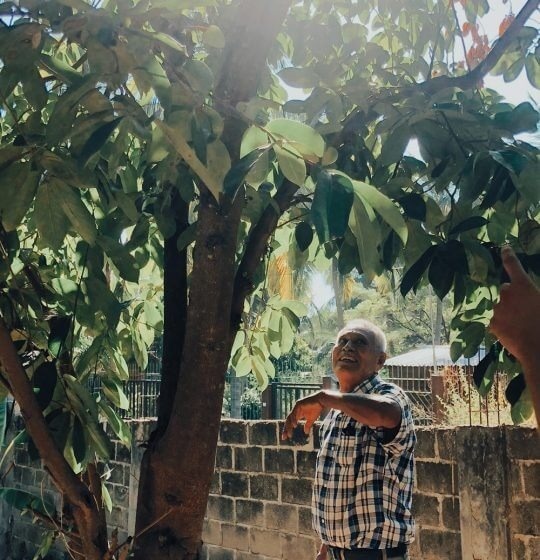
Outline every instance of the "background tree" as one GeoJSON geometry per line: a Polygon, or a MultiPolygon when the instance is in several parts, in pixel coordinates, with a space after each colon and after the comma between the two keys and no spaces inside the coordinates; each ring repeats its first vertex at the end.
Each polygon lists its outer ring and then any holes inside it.
{"type": "MultiPolygon", "coordinates": [[[[89,560],[125,554],[125,548],[107,538],[103,494],[96,463],[111,454],[100,420],[103,416],[126,444],[130,436],[110,405],[127,406],[119,383],[127,374],[125,359],[133,355],[142,364],[154,330],[163,327],[162,389],[157,423],[142,462],[134,552],[137,559],[198,558],[204,513],[212,472],[228,361],[240,373],[248,369],[263,383],[274,370],[270,359],[288,348],[303,309],[293,302],[269,298],[260,287],[270,253],[290,244],[301,259],[319,254],[336,259],[342,275],[356,268],[368,280],[399,263],[405,272],[399,284],[403,295],[428,281],[441,299],[453,292],[452,353],[470,355],[486,337],[485,329],[495,297],[500,265],[492,248],[510,238],[531,267],[538,271],[538,150],[515,136],[536,129],[539,115],[529,102],[510,107],[497,93],[480,87],[483,77],[492,70],[511,82],[524,67],[532,85],[540,88],[538,29],[525,25],[539,3],[529,0],[515,17],[506,17],[500,37],[490,42],[476,20],[490,9],[490,2],[385,1],[185,0],[22,0],[0,4],[0,100],[2,107],[0,162],[0,354],[2,386],[16,398],[32,442],[66,503],[61,516],[16,493],[2,493],[34,510],[43,522],[66,534],[72,552],[89,560]],[[252,302],[258,318],[246,344],[243,319],[252,302]],[[306,99],[288,101],[281,81],[308,91],[306,99]],[[91,375],[100,375],[104,392],[96,400],[85,386],[91,375]],[[406,148],[413,139],[419,143],[421,158],[409,156],[406,148]],[[446,192],[450,208],[441,209],[437,197],[446,192]],[[154,277],[163,272],[163,287],[154,277]]],[[[499,359],[514,367],[494,345],[476,378],[483,391],[491,385],[491,372],[499,359]]],[[[514,402],[522,390],[518,376],[509,393],[514,402]]],[[[529,411],[516,405],[516,417],[529,411]]]]}

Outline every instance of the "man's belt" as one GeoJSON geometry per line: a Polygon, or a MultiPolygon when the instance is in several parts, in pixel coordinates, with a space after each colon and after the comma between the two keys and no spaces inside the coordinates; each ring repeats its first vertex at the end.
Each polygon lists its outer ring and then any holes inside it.
{"type": "Polygon", "coordinates": [[[368,549],[364,548],[358,549],[344,549],[331,546],[328,547],[334,560],[383,560],[386,558],[390,559],[403,557],[407,551],[407,547],[404,543],[397,546],[398,547],[383,549],[368,549]]]}

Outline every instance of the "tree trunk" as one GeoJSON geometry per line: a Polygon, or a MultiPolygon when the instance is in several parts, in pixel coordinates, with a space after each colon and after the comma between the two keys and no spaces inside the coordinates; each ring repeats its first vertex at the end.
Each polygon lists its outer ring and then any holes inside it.
{"type": "Polygon", "coordinates": [[[236,204],[226,215],[209,197],[202,197],[199,209],[199,220],[190,290],[190,303],[187,314],[186,335],[180,371],[180,379],[174,399],[172,414],[165,432],[152,443],[145,453],[141,467],[136,529],[135,558],[140,560],[199,559],[203,521],[213,472],[226,372],[231,348],[231,325],[229,321],[234,280],[236,246],[240,204],[236,204]]]}
{"type": "Polygon", "coordinates": [[[344,326],[344,315],[343,292],[343,278],[338,269],[337,259],[333,257],[332,262],[332,281],[335,299],[336,306],[337,322],[337,327],[340,331],[344,326]]]}
{"type": "MultiPolygon", "coordinates": [[[[199,200],[197,233],[193,257],[193,270],[189,279],[189,297],[179,371],[168,371],[164,374],[178,377],[168,424],[160,418],[160,425],[165,431],[156,433],[143,457],[137,507],[135,560],[194,560],[200,558],[202,528],[214,466],[226,373],[234,336],[240,325],[237,312],[232,312],[232,303],[242,306],[249,291],[239,287],[236,262],[237,240],[243,197],[239,195],[232,205],[224,199],[219,206],[204,189],[199,200]]],[[[268,52],[293,0],[244,0],[238,4],[229,28],[225,30],[226,46],[214,96],[216,107],[226,115],[222,137],[233,162],[238,161],[241,138],[247,124],[238,119],[234,111],[238,102],[247,101],[256,94],[268,52]]],[[[165,339],[182,345],[182,326],[171,322],[165,327],[176,332],[165,332],[165,339]]],[[[247,261],[259,262],[261,257],[258,244],[254,242],[253,258],[247,261]]],[[[174,359],[162,365],[168,368],[174,367],[174,359]]]]}
{"type": "Polygon", "coordinates": [[[177,247],[177,242],[179,237],[189,225],[188,220],[189,207],[176,190],[170,203],[175,212],[175,217],[176,230],[174,235],[164,241],[164,313],[163,346],[161,376],[161,388],[159,400],[158,424],[152,439],[161,435],[165,432],[172,412],[174,397],[176,393],[185,334],[187,305],[187,248],[180,252],[177,247]]]}

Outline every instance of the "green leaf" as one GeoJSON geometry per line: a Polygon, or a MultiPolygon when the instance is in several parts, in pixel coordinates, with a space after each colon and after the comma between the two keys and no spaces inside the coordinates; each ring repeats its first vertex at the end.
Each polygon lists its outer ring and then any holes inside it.
{"type": "Polygon", "coordinates": [[[495,343],[486,354],[479,362],[475,367],[473,373],[473,380],[477,388],[481,388],[483,380],[489,367],[493,364],[495,364],[498,357],[498,351],[497,346],[495,343]]]}
{"type": "Polygon", "coordinates": [[[97,235],[95,220],[81,199],[81,191],[75,189],[60,181],[55,181],[50,184],[57,191],[56,198],[59,198],[62,209],[77,233],[91,246],[95,243],[97,235]]]}
{"type": "Polygon", "coordinates": [[[325,142],[321,135],[309,126],[297,121],[280,118],[271,121],[267,124],[266,129],[271,135],[283,138],[297,150],[303,156],[309,159],[319,159],[323,157],[325,148],[325,142]]]}
{"type": "Polygon", "coordinates": [[[377,224],[375,215],[371,207],[366,205],[361,197],[355,196],[349,223],[350,228],[355,237],[357,244],[359,258],[362,270],[367,279],[371,279],[382,272],[381,262],[379,257],[378,248],[380,241],[380,231],[377,224]]]}
{"type": "Polygon", "coordinates": [[[22,221],[33,201],[37,191],[40,177],[39,173],[30,170],[30,165],[17,162],[11,165],[4,171],[0,175],[0,214],[2,223],[6,231],[13,231],[22,221]]]}
{"type": "Polygon", "coordinates": [[[319,85],[320,79],[316,72],[308,68],[300,68],[288,67],[282,69],[277,75],[288,85],[295,88],[311,88],[319,85]]]}
{"type": "Polygon", "coordinates": [[[290,146],[280,147],[276,143],[273,147],[279,167],[284,176],[294,184],[301,186],[304,184],[307,172],[305,162],[299,152],[290,146]]]}
{"type": "Polygon", "coordinates": [[[56,57],[41,53],[40,58],[41,64],[55,76],[69,85],[76,84],[80,84],[83,79],[83,75],[74,69],[68,64],[56,57]]]}
{"type": "Polygon", "coordinates": [[[299,248],[302,252],[306,250],[311,245],[313,238],[313,230],[310,224],[304,221],[300,221],[295,228],[295,238],[299,248]]]}
{"type": "Polygon", "coordinates": [[[223,33],[220,28],[215,25],[209,25],[205,30],[202,37],[202,43],[209,47],[220,49],[225,48],[225,37],[223,33]]]}
{"type": "Polygon", "coordinates": [[[129,408],[129,401],[122,388],[115,380],[111,378],[106,376],[101,376],[102,389],[104,394],[108,399],[111,402],[116,406],[121,409],[126,410],[129,408]]]}
{"type": "Polygon", "coordinates": [[[447,262],[439,256],[440,249],[438,249],[433,258],[429,267],[428,276],[429,281],[438,297],[441,301],[447,295],[452,285],[454,278],[454,271],[447,266],[447,262]]]}
{"type": "Polygon", "coordinates": [[[105,415],[110,426],[113,431],[124,445],[129,448],[131,444],[132,437],[132,433],[130,428],[105,401],[101,400],[99,403],[99,407],[105,415]]]}
{"type": "Polygon", "coordinates": [[[400,291],[403,297],[412,289],[416,289],[419,283],[421,278],[428,267],[431,263],[437,249],[437,245],[431,245],[421,256],[415,263],[411,265],[403,277],[400,286],[400,291]]]}
{"type": "Polygon", "coordinates": [[[251,371],[252,367],[251,362],[251,357],[247,348],[244,345],[240,350],[239,358],[234,365],[236,377],[242,377],[248,375],[251,371]]]}
{"type": "Polygon", "coordinates": [[[233,198],[244,181],[246,176],[250,170],[262,156],[262,155],[268,151],[269,147],[261,147],[249,153],[238,161],[228,172],[223,181],[223,187],[224,193],[233,198]]]}
{"type": "Polygon", "coordinates": [[[69,315],[58,315],[50,318],[49,325],[50,330],[48,340],[48,346],[49,350],[53,356],[58,357],[61,351],[66,349],[65,346],[70,329],[72,325],[72,317],[69,315]]]}
{"type": "Polygon", "coordinates": [[[450,230],[449,235],[456,235],[473,229],[477,229],[487,224],[488,220],[481,216],[472,216],[472,217],[465,219],[450,230]]]}
{"type": "Polygon", "coordinates": [[[381,154],[378,160],[378,164],[381,166],[385,166],[400,161],[410,140],[411,134],[411,128],[407,125],[396,127],[393,131],[392,131],[382,146],[381,154]]]}
{"type": "Polygon", "coordinates": [[[71,443],[75,460],[77,463],[82,464],[86,457],[88,451],[84,428],[79,417],[75,415],[71,436],[71,443]]]}
{"type": "Polygon", "coordinates": [[[118,126],[123,119],[123,117],[118,117],[104,124],[99,127],[93,132],[85,143],[80,153],[79,159],[82,166],[84,166],[90,157],[92,156],[101,149],[110,136],[118,126]]]}
{"type": "Polygon", "coordinates": [[[255,126],[250,126],[245,132],[242,138],[240,153],[240,157],[242,158],[258,148],[269,146],[269,139],[268,134],[259,127],[255,126]]]}
{"type": "Polygon", "coordinates": [[[204,96],[208,95],[214,84],[214,76],[212,71],[208,65],[201,61],[193,59],[188,59],[180,70],[187,80],[192,89],[204,96]]]}
{"type": "Polygon", "coordinates": [[[398,199],[399,204],[402,206],[405,213],[409,218],[418,220],[423,221],[426,219],[427,208],[426,203],[423,197],[416,193],[409,193],[398,199]]]}
{"type": "Polygon", "coordinates": [[[356,194],[361,197],[363,201],[376,211],[390,227],[394,230],[401,240],[404,245],[407,243],[408,231],[406,224],[398,208],[393,201],[383,194],[376,188],[363,182],[353,180],[352,183],[356,194]]]}
{"type": "Polygon", "coordinates": [[[35,204],[34,217],[39,235],[43,245],[49,246],[53,249],[59,249],[62,245],[64,239],[69,227],[69,221],[62,207],[61,194],[57,188],[55,182],[45,182],[38,189],[35,204]]]}
{"type": "Polygon", "coordinates": [[[0,490],[0,498],[4,499],[8,504],[18,509],[24,510],[27,509],[33,510],[47,516],[55,516],[56,512],[56,508],[53,502],[45,499],[38,495],[34,495],[29,492],[14,488],[2,487],[0,490]]]}
{"type": "Polygon", "coordinates": [[[523,102],[510,111],[500,112],[496,114],[493,120],[495,124],[499,127],[509,131],[514,134],[517,134],[523,132],[536,132],[540,115],[529,102],[523,102]]]}
{"type": "Polygon", "coordinates": [[[344,236],[347,229],[354,198],[353,186],[349,178],[330,172],[331,176],[331,183],[328,195],[328,201],[327,205],[329,233],[331,238],[340,238],[344,236]]]}
{"type": "Polygon", "coordinates": [[[463,244],[455,240],[450,240],[448,243],[438,246],[430,265],[428,273],[428,278],[436,294],[441,300],[446,296],[450,289],[454,280],[455,275],[463,275],[468,274],[468,267],[466,255],[463,244]]]}
{"type": "Polygon", "coordinates": [[[526,75],[531,85],[537,89],[540,89],[540,61],[536,53],[532,53],[526,56],[525,63],[526,75]]]}
{"type": "Polygon", "coordinates": [[[520,373],[511,379],[507,386],[505,393],[506,398],[511,405],[513,406],[517,403],[526,387],[525,379],[522,373],[520,373]]]}
{"type": "Polygon", "coordinates": [[[324,244],[330,239],[328,217],[328,205],[332,183],[332,177],[329,172],[323,170],[318,174],[311,210],[311,216],[320,244],[324,244]]]}
{"type": "Polygon", "coordinates": [[[479,322],[474,321],[466,325],[464,329],[461,332],[461,338],[465,345],[462,351],[463,358],[472,358],[477,352],[484,339],[486,332],[486,326],[479,322]]]}
{"type": "Polygon", "coordinates": [[[130,282],[137,283],[139,280],[140,268],[131,252],[129,247],[120,243],[113,238],[103,235],[99,235],[97,238],[97,243],[103,250],[110,259],[118,271],[119,275],[124,279],[130,282]]]}

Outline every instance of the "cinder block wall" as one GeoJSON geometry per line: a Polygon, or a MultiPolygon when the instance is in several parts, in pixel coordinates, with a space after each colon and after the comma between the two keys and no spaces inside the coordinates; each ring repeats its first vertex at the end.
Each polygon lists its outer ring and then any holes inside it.
{"type": "MultiPolygon", "coordinates": [[[[417,523],[417,539],[411,550],[412,560],[538,560],[540,556],[540,436],[532,428],[508,427],[496,428],[424,428],[418,430],[417,473],[414,507],[417,523]]],[[[319,444],[318,426],[310,436],[296,443],[279,441],[282,422],[223,420],[216,457],[216,468],[209,499],[204,532],[206,560],[314,560],[317,543],[311,527],[310,499],[316,451],[319,444]]],[[[111,527],[120,529],[120,538],[133,533],[140,458],[142,453],[141,443],[147,440],[153,422],[133,422],[133,446],[129,451],[115,441],[115,457],[108,464],[111,471],[107,486],[115,505],[109,518],[111,527]]],[[[0,558],[14,560],[31,559],[39,536],[39,529],[30,523],[29,517],[9,508],[0,499],[0,558]]],[[[38,461],[31,462],[24,447],[19,447],[11,457],[13,463],[3,484],[53,496],[54,492],[38,461]]]]}

